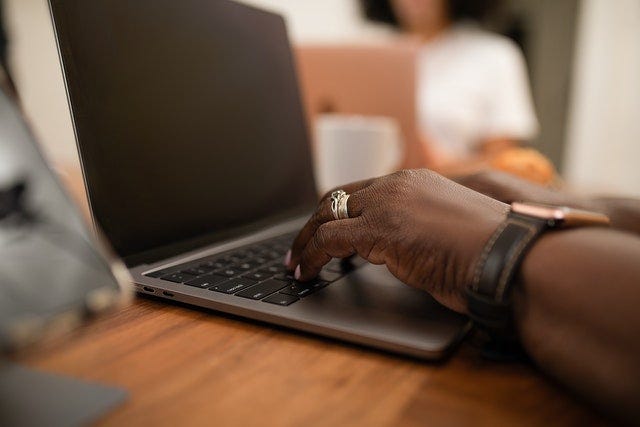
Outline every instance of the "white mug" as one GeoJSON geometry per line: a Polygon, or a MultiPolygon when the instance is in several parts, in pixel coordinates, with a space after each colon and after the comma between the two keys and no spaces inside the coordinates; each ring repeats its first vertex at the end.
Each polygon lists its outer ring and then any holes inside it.
{"type": "Polygon", "coordinates": [[[328,114],[318,116],[315,122],[315,173],[318,190],[321,195],[335,187],[352,182],[384,175],[392,172],[398,168],[402,158],[402,141],[400,129],[397,121],[391,118],[382,117],[328,114]]]}

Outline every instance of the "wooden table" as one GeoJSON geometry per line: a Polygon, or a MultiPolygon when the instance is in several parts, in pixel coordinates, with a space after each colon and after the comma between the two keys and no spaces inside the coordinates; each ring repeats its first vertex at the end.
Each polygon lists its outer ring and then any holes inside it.
{"type": "Polygon", "coordinates": [[[140,297],[130,306],[97,319],[75,331],[41,344],[18,357],[19,362],[43,370],[124,387],[131,392],[130,400],[100,422],[104,425],[182,425],[250,426],[254,425],[307,426],[522,425],[599,425],[605,423],[585,405],[545,378],[531,366],[520,364],[498,364],[481,359],[472,345],[464,344],[446,363],[430,364],[207,311],[140,297]]]}

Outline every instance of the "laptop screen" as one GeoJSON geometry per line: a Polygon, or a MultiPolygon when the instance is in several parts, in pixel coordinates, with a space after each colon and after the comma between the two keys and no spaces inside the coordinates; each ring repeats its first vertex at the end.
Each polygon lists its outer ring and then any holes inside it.
{"type": "Polygon", "coordinates": [[[215,242],[233,231],[258,222],[264,225],[310,208],[316,199],[310,151],[291,53],[283,20],[279,16],[225,0],[212,1],[192,0],[50,0],[78,143],[93,214],[119,255],[129,263],[152,250],[205,236],[198,244],[215,242]]]}

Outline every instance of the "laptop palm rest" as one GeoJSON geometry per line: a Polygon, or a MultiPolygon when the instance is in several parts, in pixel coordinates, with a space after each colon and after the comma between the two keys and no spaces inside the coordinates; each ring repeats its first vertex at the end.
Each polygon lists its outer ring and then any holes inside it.
{"type": "Polygon", "coordinates": [[[366,265],[313,295],[292,306],[293,311],[304,317],[306,321],[332,329],[331,335],[388,350],[412,354],[419,357],[440,357],[447,353],[455,343],[459,341],[468,329],[468,319],[442,306],[424,291],[407,286],[389,273],[385,266],[366,265]]]}

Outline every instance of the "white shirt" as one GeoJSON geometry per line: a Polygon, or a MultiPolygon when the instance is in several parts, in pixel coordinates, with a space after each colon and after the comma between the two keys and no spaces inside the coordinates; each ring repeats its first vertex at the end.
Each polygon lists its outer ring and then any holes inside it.
{"type": "Polygon", "coordinates": [[[519,140],[529,140],[536,136],[539,128],[532,101],[525,62],[522,53],[514,43],[505,37],[482,30],[478,27],[466,23],[456,25],[422,47],[419,58],[418,85],[418,102],[419,126],[436,153],[449,159],[463,159],[471,155],[479,143],[489,138],[509,138],[519,140]]]}

